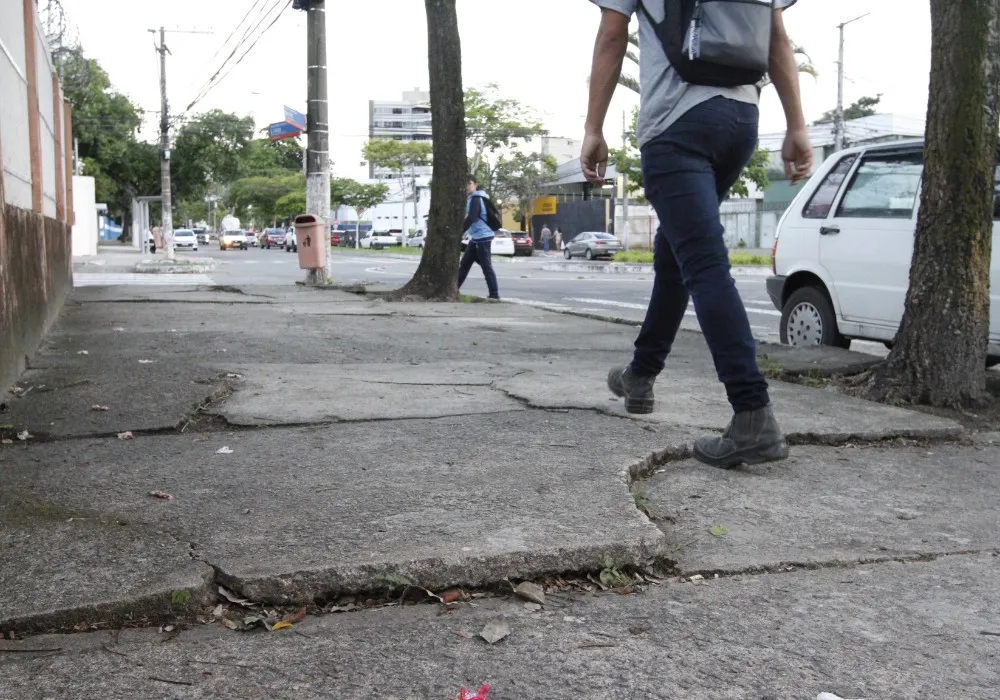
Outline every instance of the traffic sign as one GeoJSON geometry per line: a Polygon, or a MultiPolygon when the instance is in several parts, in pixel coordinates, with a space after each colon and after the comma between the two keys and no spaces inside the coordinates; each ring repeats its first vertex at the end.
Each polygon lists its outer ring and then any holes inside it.
{"type": "Polygon", "coordinates": [[[300,129],[286,122],[271,123],[268,128],[269,138],[272,142],[284,139],[298,137],[302,132],[300,129]]]}
{"type": "Polygon", "coordinates": [[[286,123],[298,129],[299,131],[304,132],[307,130],[307,121],[305,115],[285,105],[284,110],[284,118],[286,123]]]}

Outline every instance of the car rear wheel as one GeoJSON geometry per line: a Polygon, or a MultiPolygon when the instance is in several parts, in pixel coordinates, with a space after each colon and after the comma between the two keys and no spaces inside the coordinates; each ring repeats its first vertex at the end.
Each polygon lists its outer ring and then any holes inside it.
{"type": "Polygon", "coordinates": [[[792,294],[786,302],[783,309],[780,324],[780,339],[782,343],[797,347],[809,347],[823,345],[849,349],[851,340],[840,334],[832,305],[821,289],[810,286],[799,289],[792,294]]]}

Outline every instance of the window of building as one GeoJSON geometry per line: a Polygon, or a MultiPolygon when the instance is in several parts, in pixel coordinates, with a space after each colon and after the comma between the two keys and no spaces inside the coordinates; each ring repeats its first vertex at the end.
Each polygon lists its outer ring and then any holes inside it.
{"type": "Polygon", "coordinates": [[[403,110],[404,109],[396,107],[398,108],[392,108],[392,114],[403,114],[403,110]]]}
{"type": "Polygon", "coordinates": [[[923,152],[899,154],[874,154],[863,159],[852,180],[839,206],[837,216],[848,218],[910,218],[913,214],[923,169],[923,152]]]}

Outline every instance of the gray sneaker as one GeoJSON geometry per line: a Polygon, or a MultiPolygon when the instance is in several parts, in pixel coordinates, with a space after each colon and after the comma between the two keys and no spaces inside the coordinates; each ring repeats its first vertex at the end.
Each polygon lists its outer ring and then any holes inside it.
{"type": "Polygon", "coordinates": [[[726,469],[734,468],[743,464],[756,464],[786,459],[789,454],[789,448],[774,416],[772,408],[768,406],[752,411],[736,413],[727,428],[721,436],[702,437],[695,442],[693,453],[698,460],[709,465],[726,469]]]}
{"type": "Polygon", "coordinates": [[[634,374],[628,366],[611,369],[607,380],[608,387],[616,396],[623,397],[626,411],[633,414],[645,414],[652,413],[654,409],[653,385],[655,381],[655,376],[642,376],[634,374]]]}

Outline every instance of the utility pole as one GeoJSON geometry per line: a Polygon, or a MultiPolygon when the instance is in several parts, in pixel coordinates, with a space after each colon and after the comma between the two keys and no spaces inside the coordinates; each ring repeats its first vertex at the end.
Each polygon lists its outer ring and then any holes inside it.
{"type": "Polygon", "coordinates": [[[835,124],[835,151],[843,150],[844,144],[845,120],[844,117],[844,71],[845,35],[844,30],[847,25],[864,18],[868,16],[870,12],[842,23],[838,25],[839,33],[838,87],[838,93],[835,124]]]}
{"type": "Polygon", "coordinates": [[[321,239],[326,251],[327,267],[308,270],[306,283],[320,286],[328,284],[332,277],[329,257],[330,237],[329,221],[331,200],[330,193],[328,96],[325,0],[297,0],[292,6],[307,10],[307,53],[308,75],[307,137],[308,141],[306,191],[306,211],[323,222],[321,239]]]}
{"type": "Polygon", "coordinates": [[[165,28],[161,26],[159,30],[159,44],[157,48],[160,58],[160,82],[161,104],[160,133],[161,198],[161,230],[162,244],[167,259],[174,259],[172,209],[172,198],[170,164],[170,149],[166,71],[166,55],[169,50],[165,43],[165,28]]]}
{"type": "MultiPolygon", "coordinates": [[[[629,194],[628,173],[626,171],[622,173],[623,179],[623,189],[622,208],[623,222],[622,231],[623,243],[626,250],[630,249],[629,220],[629,194]]],[[[623,151],[627,156],[628,140],[626,126],[626,114],[623,110],[623,117],[622,121],[623,129],[622,135],[623,141],[623,151]]]]}

